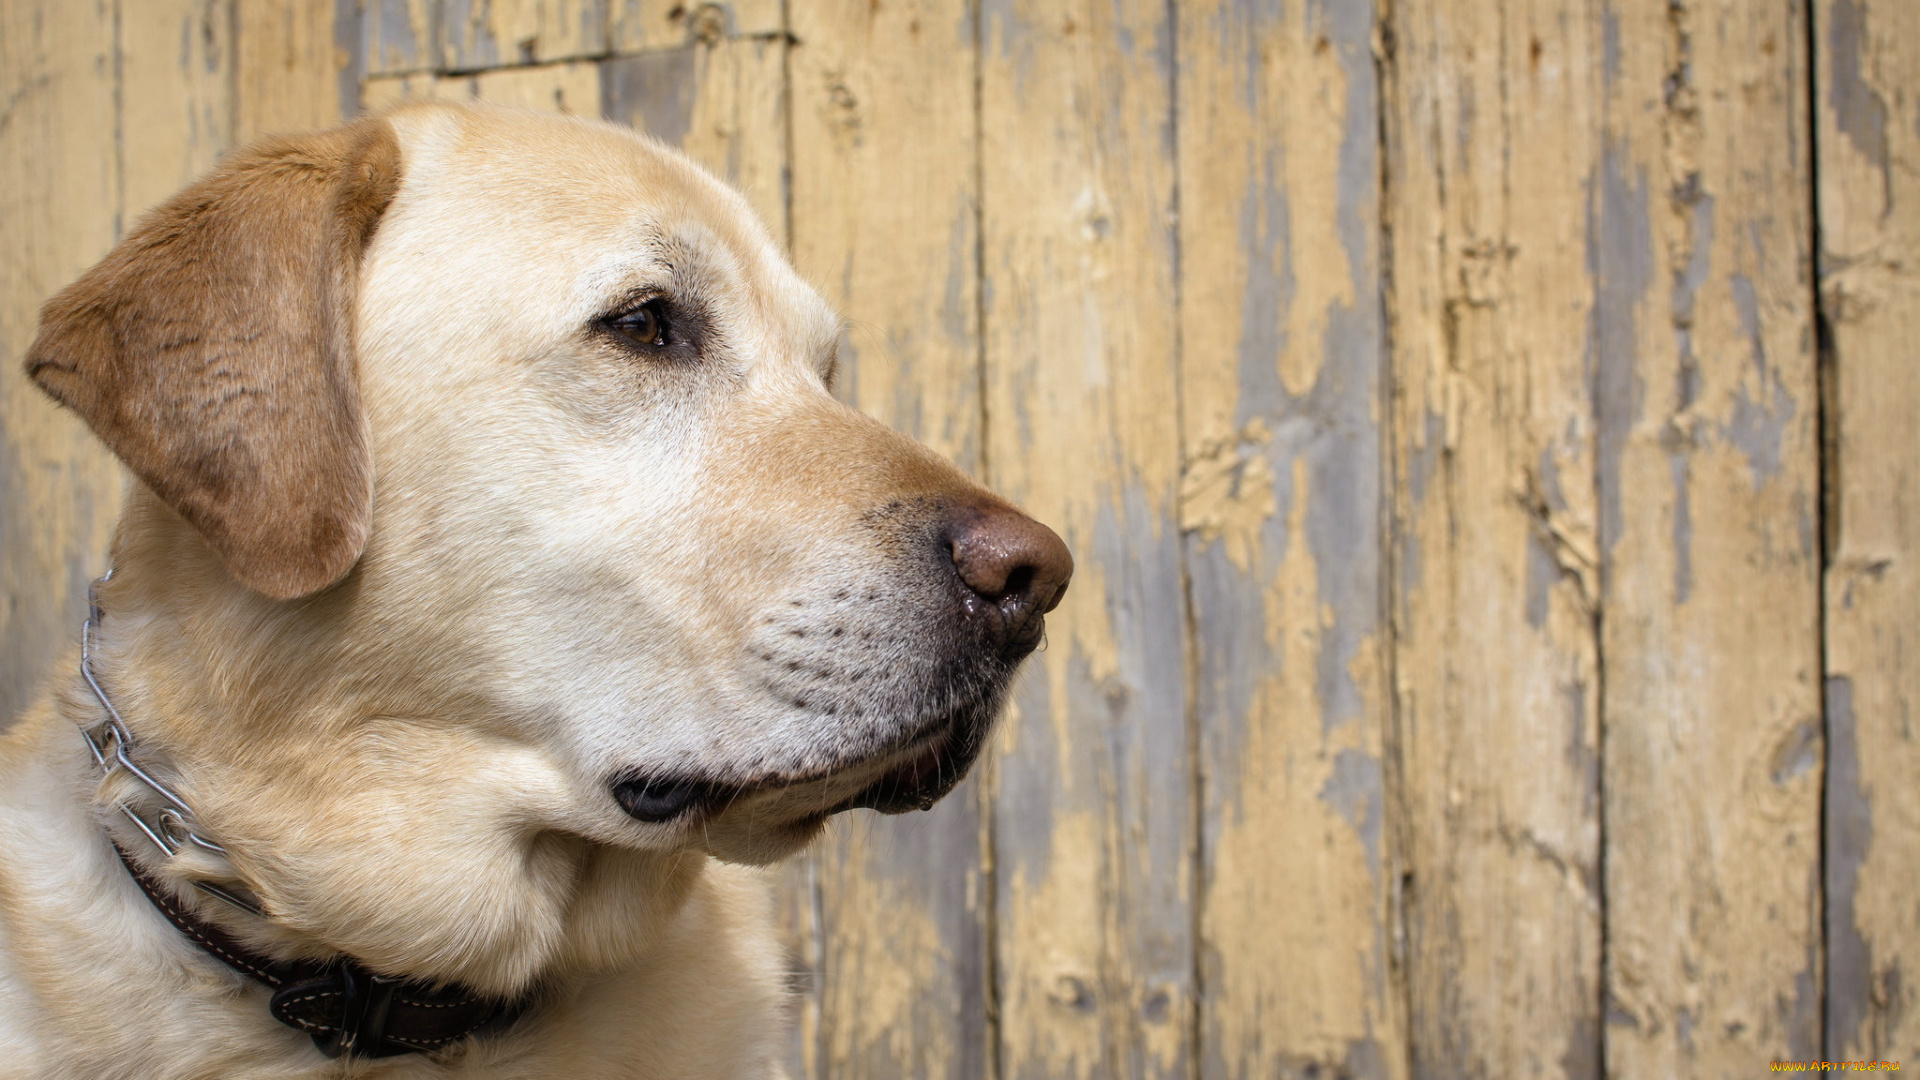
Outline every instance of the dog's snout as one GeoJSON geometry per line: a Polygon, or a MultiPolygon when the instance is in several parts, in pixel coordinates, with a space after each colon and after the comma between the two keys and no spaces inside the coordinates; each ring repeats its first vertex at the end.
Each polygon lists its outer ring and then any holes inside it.
{"type": "Polygon", "coordinates": [[[968,589],[994,606],[1017,627],[1025,624],[1031,616],[1051,612],[1064,594],[1073,570],[1073,560],[1064,542],[1050,528],[1001,503],[982,503],[956,507],[951,513],[948,532],[953,566],[968,589]]]}

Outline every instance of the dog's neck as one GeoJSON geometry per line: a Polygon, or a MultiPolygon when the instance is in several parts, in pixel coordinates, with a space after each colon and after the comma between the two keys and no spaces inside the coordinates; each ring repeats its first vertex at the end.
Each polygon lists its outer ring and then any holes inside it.
{"type": "MultiPolygon", "coordinates": [[[[166,854],[134,819],[160,824],[169,800],[122,769],[109,772],[94,794],[94,818],[124,851],[196,913],[267,956],[307,960],[347,954],[380,971],[466,985],[508,999],[536,983],[641,962],[683,906],[708,863],[705,855],[632,852],[486,817],[495,807],[473,805],[466,834],[448,836],[444,817],[429,823],[355,816],[359,810],[413,800],[426,816],[487,787],[447,765],[451,738],[475,741],[470,729],[386,714],[359,688],[325,684],[338,669],[324,630],[332,598],[278,605],[238,587],[190,537],[155,535],[185,524],[137,489],[116,544],[116,575],[99,593],[104,617],[90,649],[94,673],[131,735],[130,758],[192,809],[170,823],[175,837],[193,829],[215,847],[179,842],[166,854]],[[264,909],[257,918],[193,886],[207,883],[264,909]]],[[[98,731],[111,716],[78,671],[58,698],[61,712],[79,728],[98,731]]],[[[505,739],[481,748],[486,766],[531,786],[552,769],[505,739]]],[[[76,734],[74,755],[89,753],[76,734]]]]}

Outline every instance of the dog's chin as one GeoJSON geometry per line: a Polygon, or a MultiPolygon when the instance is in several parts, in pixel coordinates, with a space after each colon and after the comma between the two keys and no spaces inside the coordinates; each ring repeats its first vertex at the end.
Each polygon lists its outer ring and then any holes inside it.
{"type": "Polygon", "coordinates": [[[847,799],[833,806],[829,813],[865,808],[889,815],[928,810],[955,787],[970,769],[979,747],[978,734],[964,739],[950,726],[932,739],[910,748],[885,767],[879,777],[847,799]]]}
{"type": "MultiPolygon", "coordinates": [[[[810,778],[713,789],[703,805],[690,806],[683,814],[699,821],[689,837],[695,847],[726,862],[764,866],[791,855],[817,837],[830,817],[855,809],[871,809],[888,815],[929,809],[958,785],[972,766],[991,721],[973,721],[948,722],[893,753],[810,778]]],[[[630,797],[620,800],[636,818],[630,797]]]]}

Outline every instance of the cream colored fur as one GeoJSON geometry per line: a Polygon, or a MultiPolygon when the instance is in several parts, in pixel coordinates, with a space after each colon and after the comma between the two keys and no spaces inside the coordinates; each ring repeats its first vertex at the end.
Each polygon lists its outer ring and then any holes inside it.
{"type": "Polygon", "coordinates": [[[410,1055],[356,1064],[350,1075],[393,1077],[723,1077],[776,1075],[788,1018],[766,884],[753,868],[805,844],[831,809],[884,773],[905,721],[873,706],[916,674],[915,568],[874,531],[874,507],[984,494],[933,454],[834,401],[826,386],[839,325],[735,194],[672,152],[612,126],[492,109],[424,106],[392,114],[405,175],[362,263],[354,336],[375,476],[371,539],[352,574],[334,588],[282,603],[245,588],[175,512],[136,482],[116,538],[97,668],[153,768],[175,782],[231,859],[189,852],[165,861],[112,808],[152,800],[122,778],[102,784],[75,730],[102,717],[68,657],[51,691],[0,743],[0,1077],[331,1077],[350,1073],[265,1013],[266,989],[214,963],[160,918],[115,859],[103,830],[167,881],[202,878],[252,889],[273,919],[249,920],[182,886],[181,899],[263,949],[318,958],[344,952],[375,968],[511,996],[537,988],[539,1004],[507,1031],[436,1057],[410,1055]],[[663,288],[702,298],[717,359],[691,367],[648,366],[585,331],[618,297],[663,288]],[[606,790],[611,772],[689,764],[754,787],[729,810],[694,824],[646,824],[624,814],[606,790]],[[782,681],[806,628],[782,615],[800,596],[833,598],[833,620],[875,681],[825,673],[799,691],[782,681]]]}

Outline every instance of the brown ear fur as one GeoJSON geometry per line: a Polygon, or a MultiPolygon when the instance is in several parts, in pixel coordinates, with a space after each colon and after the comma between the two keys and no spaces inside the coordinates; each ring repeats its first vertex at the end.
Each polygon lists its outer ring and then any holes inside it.
{"type": "Polygon", "coordinates": [[[387,122],[370,118],[330,132],[264,140],[232,154],[213,173],[154,210],[104,260],[44,305],[39,333],[26,358],[26,372],[44,391],[79,414],[136,475],[196,528],[239,581],[268,596],[285,600],[324,588],[347,574],[365,546],[371,511],[371,464],[351,339],[360,258],[400,181],[400,151],[387,122]]]}

